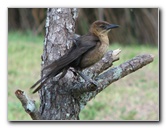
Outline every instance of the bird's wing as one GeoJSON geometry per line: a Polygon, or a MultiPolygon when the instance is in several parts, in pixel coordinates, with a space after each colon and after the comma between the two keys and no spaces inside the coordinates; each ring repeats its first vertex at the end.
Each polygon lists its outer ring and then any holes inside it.
{"type": "Polygon", "coordinates": [[[34,93],[38,91],[44,84],[48,79],[49,78],[57,75],[58,74],[67,66],[79,57],[85,53],[90,49],[96,46],[96,37],[89,36],[87,35],[89,37],[83,37],[85,36],[80,37],[77,41],[76,44],[74,44],[67,54],[66,54],[57,60],[56,60],[51,64],[47,66],[44,68],[42,69],[44,70],[49,68],[51,69],[50,72],[36,82],[31,88],[31,89],[33,88],[40,83],[42,83],[32,92],[34,93]]]}
{"type": "Polygon", "coordinates": [[[97,40],[96,42],[97,38],[93,36],[92,36],[87,35],[83,36],[77,39],[77,42],[73,43],[73,45],[66,54],[57,60],[54,61],[54,62],[47,66],[43,68],[43,70],[47,69],[51,68],[49,69],[58,68],[56,67],[60,68],[64,67],[69,64],[75,60],[83,54],[92,48],[96,46],[97,42],[97,40]]]}

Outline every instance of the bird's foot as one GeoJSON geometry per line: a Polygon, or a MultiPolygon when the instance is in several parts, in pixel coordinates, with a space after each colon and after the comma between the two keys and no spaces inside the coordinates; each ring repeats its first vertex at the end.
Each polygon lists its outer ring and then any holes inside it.
{"type": "Polygon", "coordinates": [[[81,72],[82,71],[76,70],[77,73],[86,81],[89,86],[90,90],[93,91],[98,90],[98,87],[100,87],[100,84],[96,81],[90,78],[81,72]]]}
{"type": "Polygon", "coordinates": [[[87,80],[89,81],[85,81],[89,84],[91,85],[89,86],[92,91],[94,91],[98,88],[99,84],[99,83],[91,79],[87,80]]]}

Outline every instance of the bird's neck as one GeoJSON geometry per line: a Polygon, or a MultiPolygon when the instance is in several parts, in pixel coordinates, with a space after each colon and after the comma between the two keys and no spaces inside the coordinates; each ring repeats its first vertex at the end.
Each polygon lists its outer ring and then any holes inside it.
{"type": "Polygon", "coordinates": [[[103,43],[101,44],[108,45],[109,45],[109,39],[107,35],[103,34],[103,36],[101,33],[99,36],[98,34],[99,40],[103,43]]]}
{"type": "Polygon", "coordinates": [[[90,32],[91,35],[96,36],[98,37],[101,43],[101,44],[106,45],[108,46],[109,44],[109,39],[107,33],[104,34],[98,33],[93,32],[93,33],[90,32]]]}

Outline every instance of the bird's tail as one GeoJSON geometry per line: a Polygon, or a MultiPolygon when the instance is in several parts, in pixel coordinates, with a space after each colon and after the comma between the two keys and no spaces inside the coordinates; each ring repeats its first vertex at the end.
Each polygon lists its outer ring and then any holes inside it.
{"type": "MultiPolygon", "coordinates": [[[[43,70],[48,69],[50,69],[50,72],[43,77],[34,84],[31,88],[32,89],[36,87],[40,82],[41,84],[32,92],[34,93],[38,91],[50,77],[53,77],[60,73],[62,70],[66,68],[66,71],[69,67],[69,64],[73,62],[75,60],[86,51],[86,47],[82,47],[84,48],[81,48],[78,50],[69,51],[68,54],[66,54],[57,60],[56,60],[51,64],[43,68],[43,70]]],[[[64,77],[64,72],[63,75],[64,77]]]]}
{"type": "Polygon", "coordinates": [[[56,68],[55,66],[55,68],[51,70],[48,74],[45,75],[47,76],[45,76],[40,79],[32,86],[31,85],[31,89],[35,88],[40,82],[41,84],[32,92],[35,93],[42,88],[42,86],[46,83],[49,78],[55,76],[60,73],[63,69],[64,68],[56,68]]]}
{"type": "Polygon", "coordinates": [[[32,89],[36,87],[40,82],[41,84],[32,92],[35,93],[42,88],[42,86],[46,83],[48,79],[57,75],[61,72],[64,70],[62,69],[66,69],[66,71],[61,74],[63,75],[59,78],[61,78],[65,75],[67,70],[69,67],[66,65],[68,65],[70,61],[66,61],[68,62],[64,61],[67,59],[64,57],[63,58],[58,60],[59,61],[54,61],[53,63],[49,65],[44,68],[43,68],[42,72],[43,71],[46,69],[50,69],[50,72],[40,79],[33,85],[32,85],[30,89],[32,89]]]}
{"type": "Polygon", "coordinates": [[[41,81],[43,81],[33,92],[33,93],[36,93],[38,90],[40,90],[44,84],[45,84],[49,77],[44,77],[39,80],[30,88],[33,89],[37,84],[39,84],[41,81]],[[44,79],[45,78],[45,79],[44,79]],[[43,80],[44,80],[44,81],[43,80]]]}

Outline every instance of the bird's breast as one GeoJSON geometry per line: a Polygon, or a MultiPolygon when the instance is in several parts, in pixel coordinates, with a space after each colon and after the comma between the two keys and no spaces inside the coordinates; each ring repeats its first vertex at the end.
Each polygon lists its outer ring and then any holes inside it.
{"type": "Polygon", "coordinates": [[[101,60],[104,55],[106,52],[108,48],[109,43],[108,45],[108,43],[104,43],[98,42],[96,46],[92,49],[91,49],[83,55],[83,56],[80,63],[79,67],[83,69],[88,67],[94,64],[100,60],[101,60]]]}

